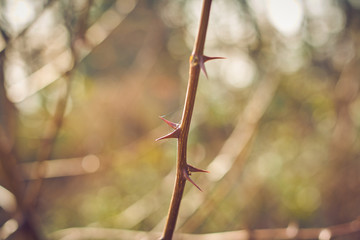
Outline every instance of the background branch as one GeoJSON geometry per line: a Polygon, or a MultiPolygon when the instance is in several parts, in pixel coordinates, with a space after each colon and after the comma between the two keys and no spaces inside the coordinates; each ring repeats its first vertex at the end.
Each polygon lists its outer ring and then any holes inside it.
{"type": "MultiPolygon", "coordinates": [[[[222,232],[202,234],[179,234],[181,233],[174,234],[173,240],[231,240],[235,239],[242,240],[260,240],[283,239],[297,239],[306,240],[317,239],[322,240],[327,239],[327,240],[338,237],[351,236],[360,232],[360,222],[359,218],[343,224],[334,225],[322,228],[300,228],[296,225],[292,224],[285,228],[263,229],[242,230],[236,231],[222,232]]],[[[56,240],[75,240],[98,239],[100,238],[105,239],[135,239],[140,238],[146,240],[154,239],[161,234],[157,232],[152,232],[134,231],[118,229],[94,228],[89,227],[87,228],[71,228],[57,231],[51,235],[51,239],[56,240]]]]}

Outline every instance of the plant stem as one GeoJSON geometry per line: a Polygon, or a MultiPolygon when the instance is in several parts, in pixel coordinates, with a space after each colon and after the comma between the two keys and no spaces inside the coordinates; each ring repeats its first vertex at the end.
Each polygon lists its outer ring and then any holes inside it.
{"type": "Polygon", "coordinates": [[[196,38],[194,48],[190,60],[189,78],[183,113],[180,125],[177,130],[179,131],[178,142],[178,148],[177,165],[175,185],[171,201],[167,219],[162,239],[167,240],[173,239],[172,238],[175,228],[180,206],[180,205],[184,190],[186,181],[186,174],[189,172],[186,158],[187,154],[187,143],[190,125],[193,111],[201,66],[199,65],[204,63],[204,58],[203,53],[209,17],[212,0],[204,0],[203,2],[199,30],[196,38]]]}

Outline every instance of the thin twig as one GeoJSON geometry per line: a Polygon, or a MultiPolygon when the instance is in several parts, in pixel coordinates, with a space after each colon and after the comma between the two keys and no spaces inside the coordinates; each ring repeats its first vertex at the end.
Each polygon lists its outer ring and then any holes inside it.
{"type": "Polygon", "coordinates": [[[167,219],[162,239],[167,240],[172,239],[176,224],[177,219],[186,181],[187,179],[200,190],[202,190],[190,179],[189,175],[193,172],[206,172],[206,171],[195,168],[187,164],[187,144],[190,125],[195,102],[196,93],[197,89],[200,71],[203,70],[206,76],[204,64],[207,60],[215,59],[217,58],[210,58],[203,55],[205,41],[209,18],[212,0],[204,0],[203,2],[200,22],[198,34],[195,41],[194,49],[190,58],[190,62],[189,77],[184,109],[180,124],[172,123],[163,119],[169,126],[175,129],[173,132],[158,139],[158,140],[168,138],[178,138],[178,151],[176,173],[176,179],[167,219]]]}

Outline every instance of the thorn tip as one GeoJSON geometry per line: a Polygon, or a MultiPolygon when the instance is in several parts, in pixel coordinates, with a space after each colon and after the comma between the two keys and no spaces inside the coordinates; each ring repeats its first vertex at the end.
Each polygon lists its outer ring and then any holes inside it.
{"type": "Polygon", "coordinates": [[[160,116],[158,117],[163,120],[166,124],[170,126],[171,128],[176,129],[178,128],[179,124],[172,122],[160,116]]]}
{"type": "Polygon", "coordinates": [[[154,141],[157,141],[170,138],[179,138],[180,132],[180,128],[178,128],[168,134],[159,138],[158,138],[154,141]]]}
{"type": "Polygon", "coordinates": [[[204,63],[205,62],[212,60],[221,59],[227,59],[223,57],[211,57],[203,55],[202,60],[203,58],[204,63]]]}
{"type": "Polygon", "coordinates": [[[192,166],[188,164],[187,167],[188,165],[188,170],[191,172],[200,172],[209,173],[209,171],[197,168],[192,166]]]}
{"type": "Polygon", "coordinates": [[[210,57],[203,55],[200,58],[200,67],[201,69],[204,73],[207,79],[208,77],[207,72],[205,66],[205,62],[212,60],[219,59],[226,59],[223,57],[210,57]]]}

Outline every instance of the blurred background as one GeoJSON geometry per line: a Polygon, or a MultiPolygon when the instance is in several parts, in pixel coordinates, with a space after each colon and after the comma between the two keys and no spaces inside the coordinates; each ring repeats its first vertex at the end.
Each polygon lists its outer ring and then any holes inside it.
{"type": "MultiPolygon", "coordinates": [[[[153,141],[171,130],[157,116],[162,116],[174,122],[180,121],[187,83],[189,58],[197,31],[201,7],[201,0],[1,0],[0,12],[0,239],[42,239],[46,236],[55,239],[132,239],[120,235],[113,236],[108,232],[72,235],[82,229],[119,229],[161,233],[164,226],[175,178],[176,140],[153,141]]],[[[321,229],[331,226],[343,226],[341,234],[330,231],[316,232],[306,239],[360,239],[360,223],[360,142],[358,136],[360,124],[360,98],[359,94],[360,72],[360,2],[356,0],[213,0],[205,51],[206,55],[227,58],[207,63],[208,80],[201,74],[189,139],[188,162],[197,167],[209,170],[210,174],[195,174],[191,177],[202,188],[203,193],[187,183],[177,225],[177,232],[199,234],[243,230],[285,228],[290,238],[306,228],[321,229]]]]}

